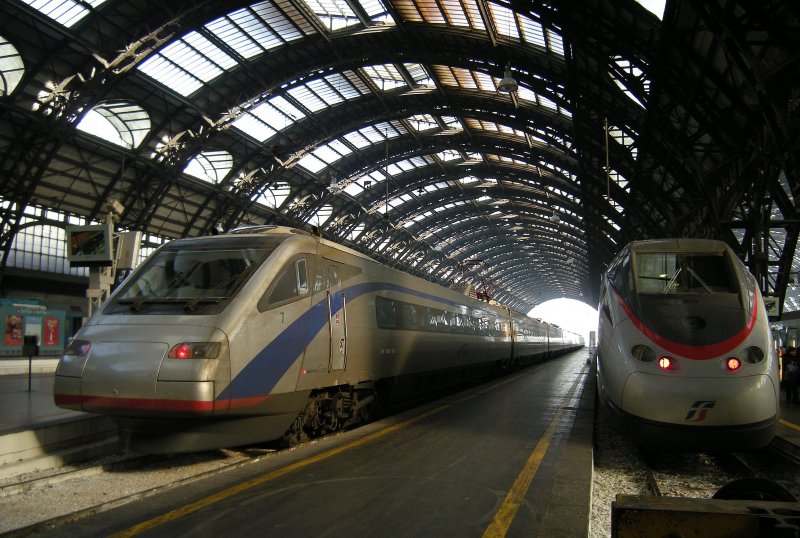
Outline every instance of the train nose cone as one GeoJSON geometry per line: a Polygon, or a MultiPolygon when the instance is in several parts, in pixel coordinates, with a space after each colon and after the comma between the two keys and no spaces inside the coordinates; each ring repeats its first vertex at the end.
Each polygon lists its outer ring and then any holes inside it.
{"type": "Polygon", "coordinates": [[[686,329],[692,331],[702,330],[706,326],[706,322],[703,318],[696,316],[688,316],[682,320],[682,326],[686,329]]]}

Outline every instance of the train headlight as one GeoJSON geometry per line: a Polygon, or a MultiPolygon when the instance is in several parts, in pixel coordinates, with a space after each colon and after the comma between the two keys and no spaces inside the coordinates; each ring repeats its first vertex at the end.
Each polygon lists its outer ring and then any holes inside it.
{"type": "Polygon", "coordinates": [[[661,356],[658,360],[658,365],[662,370],[667,371],[671,371],[677,369],[677,362],[674,358],[667,356],[661,356]]]}
{"type": "Polygon", "coordinates": [[[742,364],[741,360],[735,357],[730,357],[726,359],[726,366],[727,370],[731,371],[735,371],[741,368],[742,364]]]}
{"type": "Polygon", "coordinates": [[[657,355],[653,349],[646,345],[641,344],[634,346],[631,350],[631,354],[634,359],[644,362],[652,362],[657,359],[657,355]]]}
{"type": "Polygon", "coordinates": [[[765,356],[764,351],[760,348],[755,346],[751,346],[746,348],[744,353],[745,361],[751,364],[755,364],[760,362],[764,360],[765,356]]]}
{"type": "Polygon", "coordinates": [[[213,359],[218,357],[220,349],[220,343],[216,342],[183,342],[174,346],[168,353],[168,358],[179,359],[213,359]]]}

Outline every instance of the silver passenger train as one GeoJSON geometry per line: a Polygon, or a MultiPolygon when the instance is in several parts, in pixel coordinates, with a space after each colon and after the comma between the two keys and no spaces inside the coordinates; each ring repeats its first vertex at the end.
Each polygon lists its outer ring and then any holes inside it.
{"type": "Polygon", "coordinates": [[[131,449],[150,453],[195,451],[282,439],[289,444],[364,420],[378,407],[582,346],[582,338],[557,327],[386,267],[351,249],[298,230],[267,225],[210,237],[176,240],[158,249],[120,286],[71,341],[56,370],[54,400],[61,407],[108,415],[117,422],[131,449]]]}
{"type": "Polygon", "coordinates": [[[763,300],[755,279],[729,247],[721,241],[694,239],[664,239],[634,242],[625,247],[612,262],[602,278],[597,363],[598,393],[615,426],[638,444],[680,450],[729,450],[762,447],[774,437],[779,415],[778,366],[763,300]]]}

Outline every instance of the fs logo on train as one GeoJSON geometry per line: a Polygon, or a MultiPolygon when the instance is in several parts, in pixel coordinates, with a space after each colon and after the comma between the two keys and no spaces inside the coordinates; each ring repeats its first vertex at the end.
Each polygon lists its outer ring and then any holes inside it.
{"type": "Polygon", "coordinates": [[[700,422],[704,420],[709,412],[714,408],[716,401],[695,401],[689,409],[685,418],[686,421],[700,422]]]}

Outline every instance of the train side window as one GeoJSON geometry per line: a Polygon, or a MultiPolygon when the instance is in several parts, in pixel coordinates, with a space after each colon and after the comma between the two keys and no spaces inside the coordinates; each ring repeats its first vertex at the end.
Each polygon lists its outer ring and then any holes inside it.
{"type": "Polygon", "coordinates": [[[408,303],[399,303],[399,313],[398,328],[403,329],[411,329],[413,330],[418,328],[417,315],[415,306],[408,303]]]}
{"type": "Polygon", "coordinates": [[[296,262],[296,264],[298,291],[299,295],[306,295],[309,289],[308,280],[307,263],[305,259],[301,259],[296,262]]]}
{"type": "Polygon", "coordinates": [[[376,320],[379,328],[390,329],[396,328],[396,321],[395,302],[390,299],[378,296],[375,303],[376,309],[376,320]]]}
{"type": "Polygon", "coordinates": [[[430,308],[425,308],[424,314],[422,318],[422,328],[432,331],[436,331],[436,315],[434,310],[430,308]]]}
{"type": "Polygon", "coordinates": [[[452,318],[449,312],[443,311],[439,320],[438,326],[440,331],[447,332],[451,332],[452,328],[452,318]]]}
{"type": "Polygon", "coordinates": [[[258,307],[259,311],[264,311],[291,302],[307,295],[309,290],[308,285],[308,264],[304,257],[296,258],[286,265],[272,283],[263,297],[259,300],[258,307]]]}

